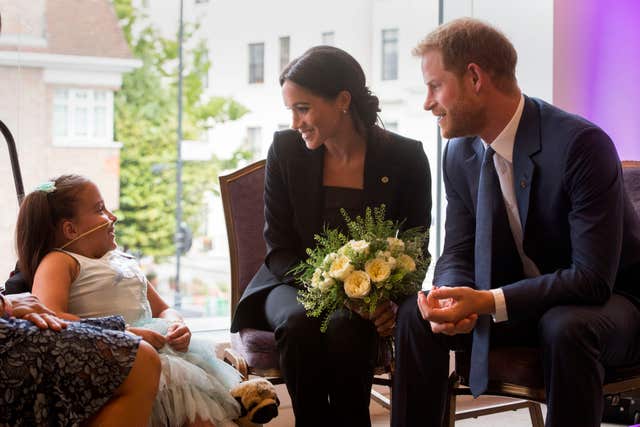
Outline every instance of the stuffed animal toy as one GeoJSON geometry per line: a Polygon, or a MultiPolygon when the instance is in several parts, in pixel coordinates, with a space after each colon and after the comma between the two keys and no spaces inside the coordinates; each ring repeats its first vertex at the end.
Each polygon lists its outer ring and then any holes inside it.
{"type": "Polygon", "coordinates": [[[268,422],[278,415],[278,407],[280,402],[277,396],[275,387],[268,381],[262,378],[258,378],[242,382],[230,390],[231,395],[238,401],[241,407],[241,417],[235,420],[239,427],[256,427],[268,422]]]}

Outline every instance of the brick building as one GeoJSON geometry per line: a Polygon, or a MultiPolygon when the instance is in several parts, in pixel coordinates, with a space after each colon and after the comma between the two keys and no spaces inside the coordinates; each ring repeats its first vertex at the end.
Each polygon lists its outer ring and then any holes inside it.
{"type": "MultiPolygon", "coordinates": [[[[0,118],[11,130],[16,140],[26,192],[37,184],[61,173],[78,173],[86,175],[98,183],[109,207],[117,208],[119,193],[119,160],[120,144],[114,140],[114,94],[121,86],[123,74],[139,66],[140,62],[133,58],[110,0],[32,0],[26,1],[0,0],[3,27],[0,39],[0,118]]],[[[0,279],[10,270],[15,262],[14,240],[14,226],[18,210],[6,144],[2,142],[0,146],[0,266],[0,279]]]]}

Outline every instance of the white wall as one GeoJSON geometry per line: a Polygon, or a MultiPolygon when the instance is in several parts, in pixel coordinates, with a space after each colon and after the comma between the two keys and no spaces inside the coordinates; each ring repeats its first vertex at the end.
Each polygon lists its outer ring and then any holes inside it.
{"type": "Polygon", "coordinates": [[[553,0],[513,0],[509,1],[497,0],[444,0],[444,14],[445,22],[462,16],[469,16],[484,20],[500,29],[510,39],[518,53],[517,77],[520,86],[525,94],[543,99],[548,102],[552,102],[553,66],[553,0]]]}
{"type": "MultiPolygon", "coordinates": [[[[327,0],[323,2],[284,0],[261,1],[249,0],[212,0],[206,5],[193,6],[193,0],[186,0],[185,5],[185,21],[193,20],[196,16],[202,21],[201,36],[207,38],[212,62],[209,93],[213,95],[231,96],[252,110],[240,120],[215,127],[209,138],[216,154],[223,157],[229,156],[244,141],[247,127],[262,127],[262,156],[266,154],[273,132],[281,125],[290,125],[290,113],[283,107],[278,81],[279,71],[279,36],[290,36],[290,58],[294,58],[310,47],[321,43],[321,33],[328,31],[335,32],[335,45],[348,51],[361,63],[368,78],[368,84],[381,100],[381,119],[388,122],[397,122],[399,133],[422,141],[431,165],[435,207],[437,167],[437,126],[433,116],[422,109],[425,93],[418,59],[411,56],[411,49],[438,24],[438,0],[327,0]],[[395,81],[381,81],[381,30],[399,28],[399,79],[395,81]],[[265,42],[265,83],[248,85],[248,43],[265,42]]],[[[553,0],[526,1],[522,0],[444,0],[444,22],[462,16],[471,16],[486,20],[504,31],[514,44],[520,56],[516,75],[524,92],[550,101],[552,96],[553,0]]],[[[177,0],[150,1],[150,11],[170,34],[175,32],[177,20],[177,0]]],[[[220,209],[214,207],[215,223],[219,223],[214,239],[225,239],[220,209]]],[[[435,241],[432,236],[432,254],[435,241]]],[[[216,247],[224,246],[216,242],[216,247]]]]}

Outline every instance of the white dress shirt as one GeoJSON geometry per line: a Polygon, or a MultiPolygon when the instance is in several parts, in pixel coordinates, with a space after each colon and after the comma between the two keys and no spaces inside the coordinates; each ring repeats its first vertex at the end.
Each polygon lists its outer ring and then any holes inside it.
{"type": "MultiPolygon", "coordinates": [[[[524,106],[524,96],[521,95],[521,99],[513,116],[507,125],[490,145],[496,151],[493,160],[499,181],[509,223],[516,247],[523,265],[523,270],[526,277],[540,276],[540,271],[533,261],[523,251],[523,232],[515,192],[513,173],[513,151],[517,129],[521,118],[524,106]]],[[[493,318],[496,323],[508,320],[506,303],[503,289],[490,289],[494,297],[495,311],[493,318]]],[[[483,141],[485,149],[488,145],[483,141]]]]}

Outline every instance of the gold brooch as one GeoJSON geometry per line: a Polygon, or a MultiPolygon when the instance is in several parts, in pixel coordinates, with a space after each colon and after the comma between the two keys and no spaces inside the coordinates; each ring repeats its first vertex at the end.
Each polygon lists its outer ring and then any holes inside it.
{"type": "Polygon", "coordinates": [[[387,184],[389,182],[389,178],[387,176],[383,176],[382,178],[381,176],[381,181],[383,184],[387,184]]]}

